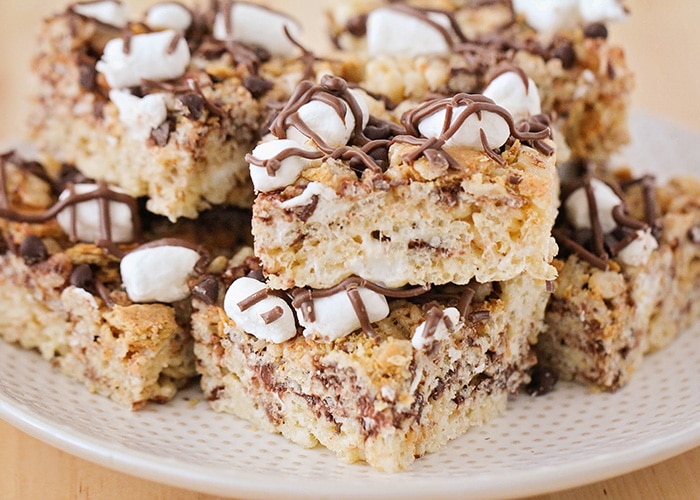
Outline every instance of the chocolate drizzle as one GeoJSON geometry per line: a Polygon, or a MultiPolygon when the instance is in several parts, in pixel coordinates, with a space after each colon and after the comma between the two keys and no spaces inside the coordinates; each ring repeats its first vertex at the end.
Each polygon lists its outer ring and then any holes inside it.
{"type": "Polygon", "coordinates": [[[430,289],[430,285],[401,289],[392,289],[370,282],[357,276],[353,276],[346,279],[333,287],[325,289],[318,289],[296,288],[291,291],[292,305],[300,311],[307,322],[315,322],[315,316],[313,300],[334,295],[342,292],[346,292],[359,321],[363,331],[372,338],[376,338],[377,334],[371,324],[363,301],[359,293],[359,288],[365,288],[387,297],[398,298],[406,298],[415,297],[427,293],[430,289]]]}
{"type": "Polygon", "coordinates": [[[567,221],[554,229],[553,234],[560,245],[567,250],[576,254],[583,260],[602,270],[610,269],[609,259],[616,256],[638,237],[637,231],[650,230],[652,235],[658,240],[662,229],[658,214],[655,192],[655,182],[653,176],[648,175],[619,184],[607,183],[622,201],[612,209],[612,217],[618,227],[607,233],[603,231],[592,182],[593,177],[590,166],[581,178],[562,186],[562,203],[577,189],[584,189],[588,206],[590,230],[575,230],[567,221]],[[641,185],[645,220],[639,220],[629,215],[625,199],[627,189],[635,185],[641,185]]]}
{"type": "MultiPolygon", "coordinates": [[[[551,136],[551,131],[548,126],[541,128],[542,122],[534,121],[535,127],[516,127],[512,117],[508,111],[498,105],[492,100],[480,94],[459,93],[452,97],[431,99],[408,111],[402,116],[401,121],[410,137],[396,136],[393,141],[419,145],[420,146],[404,156],[404,161],[413,162],[427,150],[434,149],[441,149],[449,139],[455,135],[471,115],[487,112],[493,113],[505,120],[509,127],[512,138],[525,142],[530,141],[541,141],[551,136]],[[431,138],[421,138],[418,126],[421,121],[431,115],[444,110],[445,116],[440,136],[431,138]],[[453,120],[456,108],[464,107],[460,114],[453,120]]],[[[480,129],[481,142],[487,155],[501,164],[505,163],[502,157],[490,148],[484,132],[480,129]]]]}
{"type": "Polygon", "coordinates": [[[132,216],[133,234],[133,240],[138,241],[141,236],[140,220],[136,200],[131,196],[117,192],[109,188],[105,182],[98,181],[94,190],[81,194],[75,192],[73,183],[69,182],[65,188],[67,195],[64,199],[58,201],[51,207],[43,212],[35,213],[24,213],[11,208],[7,194],[6,163],[9,158],[3,157],[0,163],[0,217],[9,221],[24,223],[43,223],[55,218],[62,210],[68,210],[71,216],[68,234],[69,239],[74,242],[78,240],[77,221],[77,207],[79,203],[96,200],[99,206],[101,239],[107,242],[112,242],[112,235],[111,212],[109,206],[110,201],[128,205],[132,216]]]}

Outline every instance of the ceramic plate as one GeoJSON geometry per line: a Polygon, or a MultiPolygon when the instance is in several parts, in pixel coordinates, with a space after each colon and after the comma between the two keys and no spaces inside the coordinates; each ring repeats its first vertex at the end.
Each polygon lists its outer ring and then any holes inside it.
{"type": "MultiPolygon", "coordinates": [[[[700,323],[679,336],[669,347],[648,357],[630,385],[614,394],[597,394],[575,384],[559,384],[555,391],[538,399],[523,395],[513,399],[504,415],[450,443],[443,451],[419,459],[409,471],[393,475],[379,473],[365,465],[340,464],[327,449],[304,450],[280,437],[264,433],[233,417],[212,412],[195,386],[182,392],[168,405],[150,405],[138,413],[125,410],[106,399],[89,393],[82,385],[59,374],[37,355],[0,342],[0,417],[32,435],[70,453],[114,469],[151,480],[209,493],[250,498],[427,498],[512,497],[549,492],[597,481],[655,463],[700,445],[700,323]]],[[[700,176],[700,161],[692,155],[700,136],[652,116],[635,113],[632,122],[634,143],[618,161],[631,161],[640,171],[657,171],[660,177],[691,171],[700,176]]]]}

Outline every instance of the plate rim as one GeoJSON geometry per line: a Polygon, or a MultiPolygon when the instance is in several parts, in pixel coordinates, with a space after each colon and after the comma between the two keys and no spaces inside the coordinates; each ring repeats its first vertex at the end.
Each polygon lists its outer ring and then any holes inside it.
{"type": "MultiPolygon", "coordinates": [[[[503,481],[502,472],[482,473],[475,479],[464,478],[439,482],[426,478],[413,478],[408,482],[393,482],[390,493],[378,490],[376,483],[354,485],[351,491],[337,491],[333,479],[320,478],[315,483],[318,495],[344,499],[356,498],[359,494],[366,498],[400,498],[404,499],[469,497],[500,498],[551,493],[608,479],[656,464],[700,446],[700,419],[691,426],[617,450],[555,466],[541,466],[534,470],[508,470],[508,481],[503,481]]],[[[43,442],[67,453],[112,470],[167,485],[213,495],[242,495],[248,498],[309,498],[308,479],[285,476],[285,482],[269,481],[269,474],[253,471],[237,471],[233,474],[211,474],[212,465],[203,466],[155,455],[124,446],[118,442],[88,435],[72,426],[55,421],[33,412],[29,406],[19,402],[4,392],[4,384],[0,380],[0,418],[16,428],[43,442]]],[[[648,123],[661,124],[684,137],[700,139],[700,134],[694,130],[649,112],[633,108],[630,123],[648,123]]],[[[15,346],[9,346],[28,355],[39,355],[15,346]]],[[[700,328],[697,322],[691,329],[700,328]]],[[[650,355],[664,355],[662,351],[650,355]]],[[[681,335],[693,333],[685,330],[681,335]]]]}

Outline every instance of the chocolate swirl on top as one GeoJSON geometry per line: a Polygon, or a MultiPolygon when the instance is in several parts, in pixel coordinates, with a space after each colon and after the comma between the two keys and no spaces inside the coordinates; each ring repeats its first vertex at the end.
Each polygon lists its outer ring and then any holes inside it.
{"type": "MultiPolygon", "coordinates": [[[[413,162],[428,150],[432,149],[441,150],[446,142],[457,133],[469,116],[486,112],[494,113],[504,119],[508,125],[512,138],[525,142],[530,141],[540,141],[551,137],[551,131],[549,127],[531,130],[517,127],[510,113],[490,99],[480,94],[459,93],[452,97],[431,99],[407,112],[402,116],[401,121],[407,132],[414,137],[406,138],[400,136],[394,137],[395,141],[416,144],[416,137],[420,143],[419,147],[404,156],[404,161],[413,162]],[[418,126],[421,121],[431,115],[445,109],[445,117],[440,137],[428,138],[420,138],[420,132],[418,126]],[[453,122],[454,111],[459,107],[465,108],[453,122]]],[[[504,161],[501,156],[492,150],[487,141],[485,133],[480,129],[481,140],[485,153],[502,165],[504,161]]]]}
{"type": "Polygon", "coordinates": [[[292,297],[292,305],[301,311],[305,320],[312,323],[315,319],[313,300],[319,298],[331,296],[344,291],[346,292],[364,332],[371,337],[376,338],[377,334],[371,324],[366,309],[359,292],[359,288],[365,288],[387,297],[398,298],[406,298],[415,297],[426,293],[431,289],[430,285],[401,289],[392,289],[370,282],[357,276],[353,276],[346,279],[333,287],[326,289],[319,289],[295,288],[290,293],[292,297]]]}
{"type": "Polygon", "coordinates": [[[101,239],[108,242],[112,242],[111,216],[109,206],[111,201],[126,204],[131,211],[134,236],[134,240],[139,240],[141,236],[141,224],[136,200],[131,196],[111,190],[104,182],[98,180],[95,190],[81,194],[75,193],[72,182],[67,184],[68,195],[63,199],[58,201],[51,207],[43,212],[35,213],[23,213],[9,207],[9,199],[7,195],[6,174],[6,162],[4,158],[0,163],[0,217],[12,222],[35,223],[43,223],[55,218],[62,210],[69,209],[71,216],[70,228],[68,235],[71,241],[77,241],[77,213],[76,206],[80,203],[97,199],[100,213],[100,221],[101,239]]]}
{"type": "Polygon", "coordinates": [[[610,182],[606,182],[620,198],[621,203],[612,209],[612,216],[618,227],[605,234],[602,227],[592,182],[594,176],[589,166],[587,171],[578,179],[562,186],[562,204],[575,191],[580,188],[585,190],[591,229],[577,230],[566,223],[554,229],[553,234],[560,245],[595,267],[607,271],[610,267],[609,258],[617,256],[621,251],[636,239],[638,230],[651,230],[652,235],[658,240],[662,229],[657,209],[654,177],[649,175],[627,181],[619,185],[610,182]],[[633,185],[641,185],[645,220],[639,220],[629,215],[627,204],[624,200],[626,190],[633,185]]]}
{"type": "Polygon", "coordinates": [[[322,78],[320,84],[315,84],[307,80],[301,82],[297,87],[285,106],[273,121],[269,129],[278,139],[286,138],[286,129],[290,126],[296,127],[301,133],[315,141],[318,148],[326,154],[332,154],[335,149],[330,146],[299,118],[298,111],[304,105],[314,100],[322,102],[332,108],[344,122],[347,109],[352,113],[355,120],[355,125],[353,133],[354,140],[357,144],[362,145],[370,141],[364,134],[362,128],[363,115],[361,107],[349,89],[346,81],[338,77],[327,75],[322,78]]]}

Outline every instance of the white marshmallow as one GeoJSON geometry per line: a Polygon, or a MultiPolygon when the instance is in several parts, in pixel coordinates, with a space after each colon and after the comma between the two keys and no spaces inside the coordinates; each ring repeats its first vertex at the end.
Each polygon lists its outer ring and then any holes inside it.
{"type": "Polygon", "coordinates": [[[331,188],[319,182],[313,181],[309,183],[301,194],[292,198],[286,200],[280,204],[280,207],[284,209],[290,209],[310,204],[314,196],[318,196],[320,199],[331,201],[337,198],[336,192],[331,188]]]}
{"type": "Polygon", "coordinates": [[[541,103],[539,93],[536,84],[529,76],[527,88],[524,84],[523,80],[519,74],[513,71],[509,71],[501,74],[492,80],[483,92],[484,96],[488,97],[505,109],[511,114],[515,122],[541,113],[541,103]]]}
{"type": "Polygon", "coordinates": [[[164,2],[153,5],[147,12],[145,22],[148,26],[154,29],[165,29],[170,28],[178,31],[185,32],[191,25],[193,21],[192,14],[189,9],[177,2],[164,2]]]}
{"type": "Polygon", "coordinates": [[[365,91],[359,88],[350,88],[349,91],[352,95],[357,103],[361,111],[362,121],[361,119],[362,130],[366,127],[369,121],[370,115],[368,102],[371,98],[365,91]]]}
{"type": "MultiPolygon", "coordinates": [[[[448,339],[451,332],[447,327],[444,316],[443,318],[441,318],[433,335],[429,338],[425,338],[425,322],[421,323],[416,329],[411,340],[413,347],[417,350],[421,350],[430,346],[433,342],[448,339]]],[[[443,314],[449,319],[452,324],[453,328],[457,328],[459,323],[460,315],[459,311],[453,307],[444,308],[443,314]]]]}
{"type": "MultiPolygon", "coordinates": [[[[603,232],[607,233],[614,230],[617,226],[612,214],[613,208],[623,203],[611,187],[602,181],[594,178],[590,180],[596,202],[596,207],[603,232]]],[[[565,203],[566,214],[569,221],[576,229],[591,229],[589,206],[585,188],[581,187],[573,192],[567,199],[565,203]]]]}
{"type": "Polygon", "coordinates": [[[652,234],[650,230],[636,230],[637,238],[618,253],[618,256],[622,263],[632,266],[636,266],[645,265],[648,261],[651,255],[658,247],[658,243],[652,234]]]}
{"type": "MultiPolygon", "coordinates": [[[[501,116],[495,113],[487,111],[479,113],[472,113],[464,122],[457,132],[448,139],[445,144],[449,146],[462,146],[484,151],[479,130],[484,130],[490,148],[495,149],[500,148],[510,138],[510,128],[508,122],[501,116]]],[[[443,109],[428,116],[419,122],[418,127],[421,134],[428,138],[437,138],[441,135],[447,112],[443,109]]],[[[465,110],[467,106],[457,106],[453,111],[451,124],[454,124],[457,119],[465,110]]]]}
{"type": "Polygon", "coordinates": [[[164,245],[138,249],[129,252],[120,262],[120,272],[124,286],[130,299],[135,302],[159,302],[170,303],[184,299],[191,293],[187,282],[196,264],[201,258],[199,253],[189,248],[172,245],[164,245]]]}
{"type": "MultiPolygon", "coordinates": [[[[345,117],[341,118],[331,106],[323,102],[317,100],[313,100],[301,106],[297,112],[299,119],[308,127],[319,136],[322,141],[332,148],[336,148],[346,145],[351,136],[355,126],[355,119],[349,105],[346,105],[345,117]]],[[[287,138],[295,141],[301,144],[316,146],[315,142],[310,138],[305,135],[294,126],[291,126],[286,129],[287,138]]]]}
{"type": "Polygon", "coordinates": [[[515,13],[524,17],[527,24],[539,32],[546,35],[550,35],[556,32],[573,29],[580,23],[579,10],[579,0],[513,0],[512,4],[515,13]]]}
{"type": "MultiPolygon", "coordinates": [[[[393,55],[400,55],[410,57],[433,54],[449,54],[450,47],[442,32],[431,25],[413,15],[390,8],[379,8],[372,11],[367,18],[366,31],[367,49],[370,56],[393,55]]],[[[450,27],[449,20],[445,14],[434,13],[428,17],[433,21],[449,30],[450,27]]]]}
{"type": "MultiPolygon", "coordinates": [[[[73,228],[72,221],[74,215],[76,219],[75,227],[78,241],[95,242],[102,238],[101,225],[102,220],[100,216],[99,200],[95,199],[85,201],[66,207],[57,214],[56,220],[65,232],[70,234],[73,228]]],[[[134,232],[131,209],[127,204],[115,201],[109,201],[108,205],[112,240],[116,243],[125,243],[134,240],[134,232]]],[[[97,190],[99,185],[86,183],[84,184],[75,184],[73,188],[74,194],[84,194],[97,190]]],[[[65,190],[59,197],[59,201],[64,199],[70,195],[70,190],[65,190]]],[[[124,194],[124,190],[112,186],[113,191],[124,194]]]]}
{"type": "Polygon", "coordinates": [[[159,93],[149,94],[141,98],[135,96],[124,90],[113,89],[109,93],[109,98],[116,106],[119,112],[119,119],[129,130],[134,137],[138,139],[148,139],[152,130],[162,124],[167,119],[167,109],[164,95],[159,93]]]}
{"type": "MultiPolygon", "coordinates": [[[[266,168],[255,165],[251,163],[249,167],[251,177],[255,190],[259,192],[267,192],[282,188],[290,185],[296,181],[300,174],[307,166],[310,160],[299,156],[291,156],[282,160],[279,168],[274,175],[268,175],[266,168]]],[[[251,153],[251,156],[259,160],[267,160],[276,156],[286,150],[293,148],[302,148],[300,144],[292,140],[286,139],[277,139],[262,143],[255,147],[251,153]]]]}
{"type": "Polygon", "coordinates": [[[247,277],[243,277],[234,281],[226,292],[223,305],[226,313],[238,326],[246,332],[260,339],[276,343],[281,343],[294,337],[297,331],[293,312],[285,300],[271,294],[242,312],[238,304],[255,293],[268,288],[265,284],[255,279],[247,277]],[[282,308],[282,315],[267,325],[262,315],[278,307],[282,308]]]}
{"type": "Polygon", "coordinates": [[[128,21],[128,16],[125,7],[121,2],[112,0],[106,0],[99,2],[95,2],[77,3],[72,6],[72,10],[77,14],[94,19],[100,22],[120,29],[125,27],[128,21]]]}
{"type": "Polygon", "coordinates": [[[293,55],[298,49],[284,32],[285,26],[289,33],[294,39],[298,39],[301,30],[295,20],[281,13],[270,10],[257,5],[241,2],[234,2],[231,7],[231,26],[227,28],[225,14],[218,12],[215,18],[213,29],[213,37],[219,40],[230,40],[259,46],[269,51],[272,55],[287,56],[293,55]]]}
{"type": "MultiPolygon", "coordinates": [[[[344,337],[361,327],[361,323],[354,310],[350,299],[345,291],[341,291],[333,295],[314,299],[313,303],[315,319],[312,323],[305,320],[301,311],[297,310],[297,314],[300,324],[305,327],[303,336],[329,342],[344,337]]],[[[388,303],[384,296],[368,289],[361,287],[357,289],[364,304],[370,322],[376,322],[387,317],[389,313],[388,303]]]]}
{"type": "Polygon", "coordinates": [[[101,60],[97,62],[96,70],[104,74],[111,88],[122,88],[139,85],[143,79],[158,80],[167,80],[179,77],[183,75],[190,61],[190,52],[186,41],[183,36],[178,42],[174,51],[169,53],[168,49],[175,36],[180,36],[173,29],[164,31],[135,35],[131,37],[129,54],[124,52],[124,41],[121,37],[110,40],[106,45],[101,60]]]}
{"type": "Polygon", "coordinates": [[[579,9],[582,20],[586,23],[620,21],[624,20],[629,16],[622,3],[618,0],[579,0],[579,9]]]}

